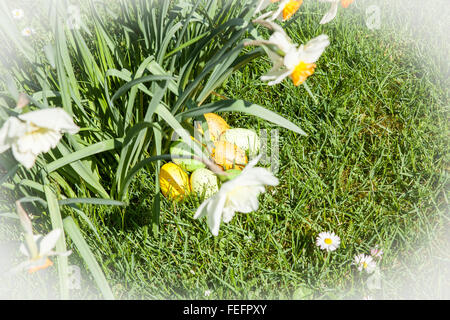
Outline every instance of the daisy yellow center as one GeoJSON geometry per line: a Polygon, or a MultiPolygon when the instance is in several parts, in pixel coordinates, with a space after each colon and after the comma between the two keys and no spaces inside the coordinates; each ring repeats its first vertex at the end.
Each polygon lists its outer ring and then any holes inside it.
{"type": "Polygon", "coordinates": [[[341,4],[343,8],[347,8],[353,1],[354,3],[354,0],[341,0],[341,4]]]}
{"type": "Polygon", "coordinates": [[[291,75],[292,80],[295,86],[297,86],[303,83],[307,78],[313,74],[316,67],[316,64],[310,63],[306,63],[302,61],[295,67],[295,68],[291,75]]]}
{"type": "Polygon", "coordinates": [[[288,2],[283,9],[283,19],[286,20],[291,18],[297,11],[301,5],[303,1],[304,0],[292,0],[288,2]]]}
{"type": "Polygon", "coordinates": [[[324,242],[326,242],[324,243],[328,245],[332,244],[332,239],[330,238],[325,238],[324,242]]]}
{"type": "Polygon", "coordinates": [[[365,262],[363,262],[363,267],[365,270],[368,266],[369,265],[365,262]]]}

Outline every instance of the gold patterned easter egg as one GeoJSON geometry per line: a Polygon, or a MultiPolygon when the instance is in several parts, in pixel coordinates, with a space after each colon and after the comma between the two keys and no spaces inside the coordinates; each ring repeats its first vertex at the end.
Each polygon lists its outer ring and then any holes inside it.
{"type": "Polygon", "coordinates": [[[211,141],[215,141],[219,139],[220,135],[225,131],[230,128],[230,127],[224,119],[218,115],[213,113],[205,113],[204,116],[207,122],[210,137],[211,141]]]}
{"type": "Polygon", "coordinates": [[[234,168],[241,168],[245,166],[248,162],[246,154],[243,150],[234,144],[226,141],[215,141],[214,144],[214,148],[212,152],[211,156],[217,164],[221,166],[226,170],[234,168]]]}

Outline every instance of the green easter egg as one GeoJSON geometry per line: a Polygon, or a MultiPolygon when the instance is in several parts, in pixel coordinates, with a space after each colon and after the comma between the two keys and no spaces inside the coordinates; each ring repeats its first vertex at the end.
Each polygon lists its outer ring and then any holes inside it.
{"type": "Polygon", "coordinates": [[[187,156],[191,157],[194,153],[190,146],[186,142],[182,141],[177,141],[173,143],[170,149],[170,152],[172,156],[172,161],[182,168],[186,171],[191,172],[199,168],[206,168],[205,164],[197,160],[193,159],[184,159],[176,158],[176,156],[187,156]]]}
{"type": "Polygon", "coordinates": [[[227,175],[219,175],[219,178],[221,182],[225,182],[233,179],[239,175],[242,171],[238,169],[230,169],[225,171],[225,173],[227,173],[227,175]]]}

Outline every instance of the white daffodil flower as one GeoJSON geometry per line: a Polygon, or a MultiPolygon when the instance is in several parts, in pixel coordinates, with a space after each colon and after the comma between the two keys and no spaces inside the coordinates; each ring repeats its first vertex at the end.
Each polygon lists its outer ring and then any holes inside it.
{"type": "Polygon", "coordinates": [[[268,81],[268,85],[274,85],[280,83],[287,77],[291,78],[295,86],[302,84],[307,78],[313,74],[316,67],[315,63],[320,57],[326,48],[330,43],[328,36],[323,34],[309,41],[306,45],[302,45],[298,48],[289,44],[287,39],[283,39],[282,33],[274,34],[277,39],[273,39],[275,44],[280,48],[284,48],[284,56],[276,54],[269,54],[269,57],[272,59],[273,65],[272,69],[268,73],[261,77],[261,80],[268,81]]]}
{"type": "Polygon", "coordinates": [[[282,0],[280,4],[279,5],[278,10],[276,10],[270,19],[272,21],[276,19],[280,20],[285,21],[291,18],[298,10],[302,4],[304,0],[282,0]]]}
{"type": "Polygon", "coordinates": [[[21,244],[19,250],[29,259],[22,263],[13,270],[13,273],[28,269],[29,274],[39,270],[44,269],[53,265],[53,262],[47,257],[56,255],[63,256],[67,256],[71,254],[71,250],[59,253],[52,250],[56,245],[56,243],[62,234],[62,229],[55,229],[45,236],[26,234],[25,237],[25,243],[21,244]]]}
{"type": "Polygon", "coordinates": [[[23,18],[24,16],[24,11],[21,9],[15,9],[13,10],[12,11],[12,17],[17,20],[19,20],[23,18]]]}
{"type": "Polygon", "coordinates": [[[355,0],[320,0],[318,1],[331,3],[330,9],[329,10],[324,16],[320,22],[320,24],[325,24],[331,21],[336,17],[338,8],[339,2],[341,2],[342,7],[346,8],[355,0]]]}
{"type": "Polygon", "coordinates": [[[61,108],[50,108],[30,112],[19,115],[18,118],[12,117],[8,118],[0,130],[0,154],[11,147],[13,154],[16,160],[29,169],[33,166],[37,157],[40,153],[44,153],[55,147],[62,137],[63,132],[74,134],[79,131],[79,127],[75,125],[70,115],[61,108]]]}
{"type": "Polygon", "coordinates": [[[268,13],[263,15],[264,18],[270,16],[269,20],[274,21],[272,20],[278,19],[284,21],[290,19],[298,10],[302,4],[303,0],[261,0],[258,4],[255,13],[258,13],[263,10],[268,6],[273,3],[279,3],[278,9],[273,12],[268,13]]]}
{"type": "Polygon", "coordinates": [[[193,219],[197,219],[207,215],[207,222],[211,232],[214,236],[218,236],[220,225],[222,221],[226,223],[230,222],[236,212],[249,213],[258,209],[259,205],[258,197],[260,193],[265,192],[265,185],[276,186],[279,182],[277,178],[267,169],[259,167],[255,167],[261,156],[259,156],[248,163],[248,164],[237,177],[222,184],[220,190],[214,195],[203,202],[197,210],[193,219]]]}

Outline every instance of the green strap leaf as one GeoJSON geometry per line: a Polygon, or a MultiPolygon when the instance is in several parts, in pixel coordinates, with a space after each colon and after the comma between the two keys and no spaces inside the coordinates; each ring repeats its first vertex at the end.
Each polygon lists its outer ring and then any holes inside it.
{"type": "MultiPolygon", "coordinates": [[[[49,185],[48,179],[44,176],[44,190],[50,215],[53,230],[54,229],[59,229],[64,230],[61,214],[56,195],[49,185]]],[[[58,261],[57,266],[59,278],[60,286],[61,299],[69,299],[68,276],[68,256],[57,256],[58,261]]],[[[65,252],[67,251],[64,232],[62,232],[61,236],[56,243],[56,252],[65,252]]]]}
{"type": "Polygon", "coordinates": [[[78,250],[81,256],[85,262],[102,294],[105,299],[110,300],[114,300],[114,297],[106,278],[88,245],[74,221],[72,217],[68,217],[63,220],[65,230],[74,243],[78,250]]]}
{"type": "Polygon", "coordinates": [[[66,199],[63,199],[58,201],[59,205],[68,205],[77,203],[90,204],[100,205],[119,206],[126,206],[126,203],[124,202],[109,199],[95,198],[70,198],[66,199]]]}
{"type": "Polygon", "coordinates": [[[207,113],[211,113],[235,111],[247,113],[261,118],[297,133],[306,136],[307,134],[295,124],[274,112],[271,111],[261,106],[242,100],[224,100],[205,105],[202,107],[194,108],[178,114],[174,117],[180,122],[188,118],[196,117],[207,113]]]}
{"type": "Polygon", "coordinates": [[[107,151],[112,150],[121,146],[122,144],[122,139],[110,139],[105,141],[104,141],[91,145],[80,150],[69,154],[52,162],[47,165],[47,172],[49,173],[54,171],[68,164],[99,153],[107,151]]]}

